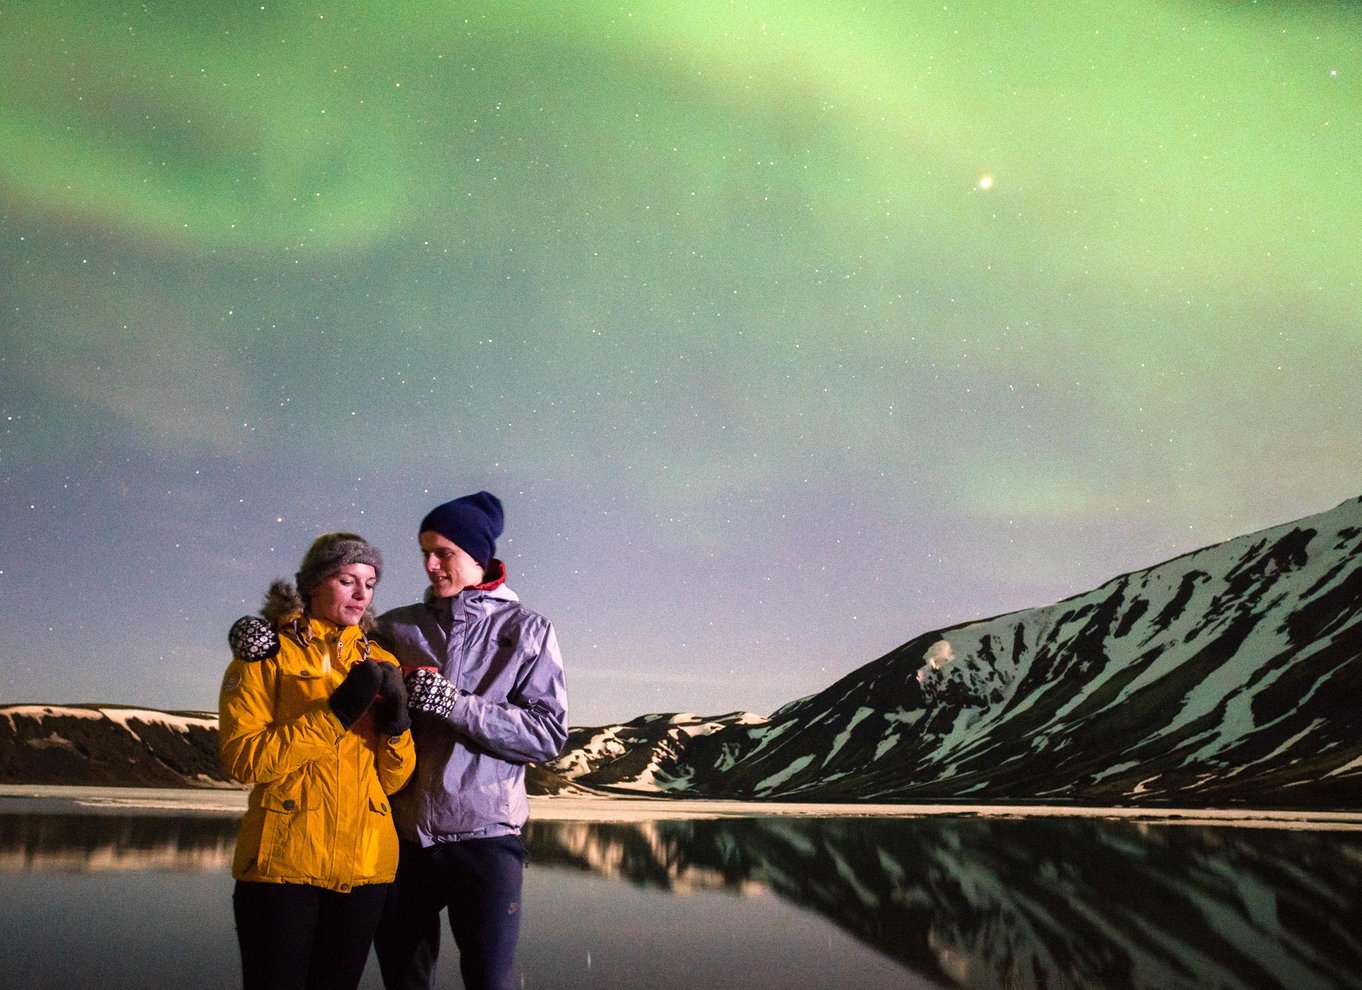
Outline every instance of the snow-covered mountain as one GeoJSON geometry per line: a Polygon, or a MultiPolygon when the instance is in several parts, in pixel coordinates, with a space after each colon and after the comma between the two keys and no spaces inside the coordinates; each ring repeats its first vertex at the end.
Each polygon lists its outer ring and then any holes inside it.
{"type": "Polygon", "coordinates": [[[216,714],[199,712],[175,713],[118,706],[13,705],[0,708],[0,783],[54,783],[74,785],[148,786],[216,786],[229,782],[219,764],[216,714]]]}
{"type": "Polygon", "coordinates": [[[691,713],[645,715],[626,723],[600,727],[571,729],[562,756],[543,765],[563,778],[588,787],[627,791],[652,792],[676,784],[669,776],[659,780],[658,769],[664,762],[671,763],[680,758],[694,740],[726,728],[759,725],[767,719],[741,711],[707,719],[691,713]]]}
{"type": "MultiPolygon", "coordinates": [[[[217,714],[200,712],[168,712],[111,705],[15,705],[0,707],[0,783],[164,787],[242,787],[226,775],[219,762],[217,714]]],[[[527,767],[527,789],[534,795],[597,793],[563,778],[546,767],[527,767]]]]}
{"type": "MultiPolygon", "coordinates": [[[[767,718],[739,712],[707,719],[693,714],[647,715],[621,725],[574,729],[562,757],[530,769],[528,787],[536,794],[606,791],[755,799],[1003,802],[1012,801],[1329,809],[1362,807],[1362,502],[1359,497],[1324,513],[1184,555],[1052,605],[924,633],[813,696],[791,702],[767,718]]],[[[169,785],[221,784],[214,716],[206,713],[177,714],[108,706],[27,706],[0,708],[0,782],[169,785]]]]}
{"type": "Polygon", "coordinates": [[[1253,805],[1265,807],[1356,808],[1362,800],[1362,499],[1353,499],[1328,512],[1196,551],[1052,605],[925,633],[813,696],[790,703],[761,724],[729,726],[699,737],[653,770],[658,786],[672,793],[760,799],[1038,801],[1108,804],[1253,805]]]}

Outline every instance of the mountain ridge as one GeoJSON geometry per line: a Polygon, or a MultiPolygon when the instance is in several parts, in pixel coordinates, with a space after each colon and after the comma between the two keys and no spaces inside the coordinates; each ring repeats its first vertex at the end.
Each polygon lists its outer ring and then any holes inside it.
{"type": "Polygon", "coordinates": [[[1263,797],[1301,807],[1355,806],[1362,788],[1362,746],[1348,701],[1362,686],[1362,499],[1350,499],[1330,511],[1226,541],[1115,578],[1061,602],[925,632],[817,693],[781,708],[763,727],[715,733],[697,741],[684,758],[658,768],[675,790],[732,797],[834,800],[1040,800],[1095,803],[1262,803],[1263,797]]]}
{"type": "MultiPolygon", "coordinates": [[[[563,755],[529,769],[530,793],[613,793],[757,800],[1121,804],[1284,807],[1330,811],[1362,806],[1362,715],[1352,701],[1362,693],[1362,502],[1359,496],[1322,513],[1227,540],[1117,577],[1055,603],[928,630],[813,694],[786,703],[770,715],[653,713],[618,724],[573,728],[563,755]]],[[[229,784],[216,763],[216,723],[211,713],[157,713],[128,706],[8,706],[0,714],[0,781],[205,786],[229,784]]]]}

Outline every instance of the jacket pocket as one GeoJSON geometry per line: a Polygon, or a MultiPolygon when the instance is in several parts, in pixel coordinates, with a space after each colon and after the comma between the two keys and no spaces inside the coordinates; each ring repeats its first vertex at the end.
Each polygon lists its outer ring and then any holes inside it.
{"type": "Polygon", "coordinates": [[[306,787],[303,774],[296,774],[264,790],[260,799],[261,824],[259,849],[256,858],[257,870],[262,876],[289,878],[314,875],[320,870],[321,862],[313,862],[311,852],[318,837],[310,834],[316,827],[316,822],[309,828],[309,812],[319,807],[320,800],[314,788],[306,787]]]}
{"type": "Polygon", "coordinates": [[[357,874],[368,878],[370,882],[390,882],[395,876],[398,858],[398,845],[388,797],[375,782],[369,789],[366,818],[361,825],[360,850],[357,874]]]}
{"type": "Polygon", "coordinates": [[[333,689],[332,678],[316,664],[310,664],[299,669],[281,671],[278,683],[276,709],[280,711],[300,712],[309,709],[316,701],[328,697],[333,689]]]}

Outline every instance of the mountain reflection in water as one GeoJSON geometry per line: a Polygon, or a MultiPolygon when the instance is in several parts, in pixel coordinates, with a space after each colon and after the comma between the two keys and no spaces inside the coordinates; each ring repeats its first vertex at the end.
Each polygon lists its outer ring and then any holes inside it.
{"type": "Polygon", "coordinates": [[[46,813],[42,814],[0,814],[0,870],[67,870],[71,871],[176,869],[229,870],[237,829],[236,820],[210,817],[46,813]]]}
{"type": "MultiPolygon", "coordinates": [[[[754,989],[763,971],[776,976],[770,954],[791,929],[772,905],[794,905],[801,917],[840,928],[860,954],[839,949],[818,975],[806,961],[795,972],[823,988],[901,986],[1005,988],[1362,988],[1362,832],[1151,824],[1090,819],[752,817],[617,824],[533,821],[525,832],[531,856],[522,959],[526,986],[686,985],[707,950],[728,953],[715,971],[754,989]],[[634,888],[612,894],[604,877],[634,888]]],[[[233,817],[28,812],[0,816],[0,920],[11,933],[0,962],[43,986],[146,985],[147,974],[194,972],[195,986],[231,986],[237,974],[227,874],[237,826],[233,817]],[[72,954],[73,938],[89,951],[72,954]]],[[[379,986],[373,965],[363,987],[379,986]]]]}
{"type": "Polygon", "coordinates": [[[676,820],[629,824],[532,822],[526,836],[534,862],[600,872],[632,883],[672,890],[766,890],[825,917],[927,980],[960,987],[1301,988],[1362,986],[1362,833],[1163,825],[1084,819],[991,819],[757,818],[733,820],[676,820]]]}

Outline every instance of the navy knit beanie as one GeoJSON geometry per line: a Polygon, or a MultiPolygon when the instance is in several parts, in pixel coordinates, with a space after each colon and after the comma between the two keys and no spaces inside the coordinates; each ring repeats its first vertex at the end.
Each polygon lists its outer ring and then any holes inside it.
{"type": "Polygon", "coordinates": [[[485,568],[495,554],[495,540],[503,531],[503,512],[501,503],[497,497],[485,491],[445,502],[429,512],[421,522],[418,532],[434,531],[458,546],[485,568]]]}

